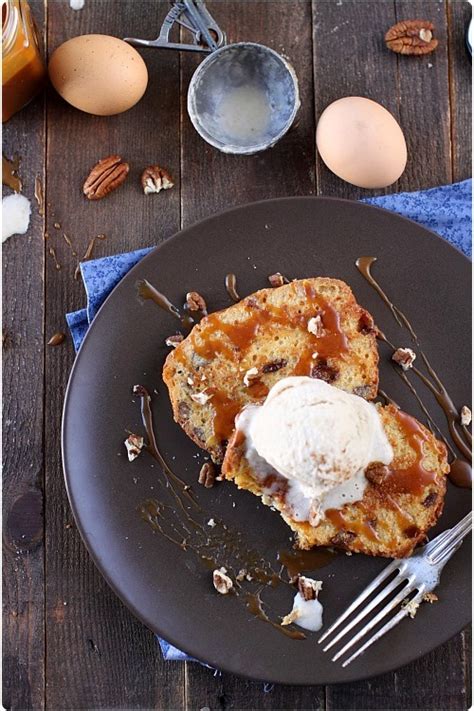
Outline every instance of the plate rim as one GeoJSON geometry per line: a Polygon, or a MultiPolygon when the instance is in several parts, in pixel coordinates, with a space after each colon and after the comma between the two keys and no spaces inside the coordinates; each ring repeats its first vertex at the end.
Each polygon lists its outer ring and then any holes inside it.
{"type": "Polygon", "coordinates": [[[290,196],[266,199],[234,206],[207,216],[176,232],[155,246],[124,275],[107,296],[95,315],[78,350],[69,376],[64,398],[61,423],[61,459],[64,481],[70,507],[82,541],[94,564],[113,592],[138,620],[156,636],[166,638],[167,642],[189,655],[194,661],[249,680],[296,686],[346,684],[362,681],[393,672],[404,667],[440,647],[468,627],[471,623],[461,624],[455,631],[451,632],[432,648],[421,655],[415,652],[402,664],[391,665],[382,672],[363,674],[350,679],[342,679],[336,682],[316,681],[312,683],[305,681],[285,681],[269,676],[264,679],[230,669],[219,661],[217,668],[205,660],[200,660],[197,655],[179,641],[171,639],[168,633],[163,633],[142,614],[124,592],[120,590],[105,571],[99,557],[89,543],[88,536],[80,521],[80,517],[68,481],[68,474],[66,464],[66,422],[70,405],[73,383],[84,346],[91,340],[90,336],[108,305],[108,302],[125,279],[131,279],[135,270],[153,256],[164,246],[180,238],[182,234],[223,216],[257,206],[279,202],[322,202],[341,203],[388,214],[395,218],[415,225],[463,258],[468,265],[472,262],[462,251],[432,230],[411,219],[385,208],[353,200],[321,195],[316,196],[290,196]]]}

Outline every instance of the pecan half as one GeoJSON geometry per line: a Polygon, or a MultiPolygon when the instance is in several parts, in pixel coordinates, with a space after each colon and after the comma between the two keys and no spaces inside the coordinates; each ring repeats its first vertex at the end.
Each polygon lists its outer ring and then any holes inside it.
{"type": "Polygon", "coordinates": [[[408,348],[397,348],[392,355],[392,360],[398,364],[405,371],[411,368],[416,358],[416,353],[412,349],[408,348]]]}
{"type": "Polygon", "coordinates": [[[201,468],[198,479],[198,482],[206,488],[213,488],[216,478],[216,473],[214,465],[210,462],[205,462],[201,468]]]}
{"type": "Polygon", "coordinates": [[[387,47],[396,53],[408,55],[423,55],[428,54],[435,50],[438,45],[438,40],[433,37],[434,26],[432,22],[424,20],[413,20],[401,21],[390,28],[385,35],[385,42],[387,47]]]}
{"type": "Polygon", "coordinates": [[[221,594],[228,594],[233,587],[233,583],[232,579],[228,576],[226,568],[222,567],[219,569],[215,569],[213,572],[213,584],[216,590],[221,594]]]}
{"type": "Polygon", "coordinates": [[[267,373],[272,373],[277,371],[283,368],[287,365],[287,359],[277,359],[277,360],[270,362],[266,364],[262,367],[262,373],[266,374],[267,373]]]}
{"type": "Polygon", "coordinates": [[[129,167],[128,163],[122,161],[121,157],[117,155],[112,155],[101,160],[92,168],[83,186],[83,191],[86,197],[90,200],[96,200],[101,199],[120,186],[125,180],[129,171],[129,167]]]}
{"type": "Polygon", "coordinates": [[[199,311],[205,314],[207,311],[207,307],[205,299],[196,291],[186,293],[186,303],[189,310],[194,312],[199,311]]]}
{"type": "Polygon", "coordinates": [[[141,183],[145,194],[159,193],[162,190],[166,190],[172,188],[174,185],[173,181],[168,171],[157,165],[153,165],[146,168],[143,172],[141,178],[141,183]]]}

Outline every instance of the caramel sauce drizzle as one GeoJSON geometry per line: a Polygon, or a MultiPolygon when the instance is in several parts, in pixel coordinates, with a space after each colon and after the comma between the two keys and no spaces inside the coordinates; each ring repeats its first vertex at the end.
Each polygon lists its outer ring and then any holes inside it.
{"type": "Polygon", "coordinates": [[[139,385],[134,387],[134,393],[140,397],[142,421],[147,437],[146,451],[159,463],[165,477],[165,483],[159,481],[164,491],[174,499],[171,505],[155,499],[148,499],[141,504],[138,510],[142,518],[150,527],[182,550],[193,552],[208,571],[225,566],[234,583],[233,590],[237,599],[243,601],[254,616],[270,625],[279,632],[293,639],[300,640],[306,638],[303,633],[288,627],[283,627],[269,617],[263,608],[261,593],[264,588],[272,589],[282,584],[286,586],[291,586],[259,552],[247,546],[241,532],[230,528],[222,521],[214,516],[214,528],[204,524],[210,515],[200,507],[192,496],[188,486],[169,467],[160,451],[154,429],[150,395],[145,387],[139,385]],[[250,580],[237,580],[238,572],[243,569],[249,574],[250,580]],[[185,504],[192,503],[192,515],[185,504]],[[256,585],[260,586],[256,592],[251,592],[256,585]]]}
{"type": "Polygon", "coordinates": [[[336,551],[323,548],[317,548],[309,550],[280,550],[278,553],[278,560],[286,569],[290,578],[294,578],[299,574],[305,572],[309,572],[327,565],[338,555],[336,551]]]}
{"type": "MultiPolygon", "coordinates": [[[[211,360],[220,354],[233,361],[243,360],[258,334],[266,328],[271,328],[276,325],[286,326],[290,323],[294,324],[310,337],[310,345],[301,355],[293,371],[294,375],[309,375],[314,364],[313,353],[317,352],[319,357],[325,358],[339,356],[349,349],[347,338],[342,328],[338,311],[316,292],[312,285],[305,283],[301,292],[301,285],[294,284],[294,294],[305,298],[305,307],[297,310],[284,306],[278,307],[267,303],[262,307],[257,307],[251,297],[242,302],[247,317],[232,324],[225,321],[222,312],[216,312],[206,317],[197,332],[191,334],[192,346],[195,353],[206,360],[211,360]],[[308,319],[320,313],[324,329],[324,335],[317,337],[307,331],[308,319]]],[[[234,418],[243,405],[240,399],[235,397],[231,400],[224,394],[210,387],[207,392],[213,394],[210,403],[215,410],[214,427],[216,439],[228,440],[234,428],[234,418]]],[[[263,399],[268,392],[268,388],[258,381],[248,387],[248,394],[255,399],[263,399]]]]}
{"type": "MultiPolygon", "coordinates": [[[[108,238],[103,234],[98,234],[90,239],[89,243],[81,260],[81,262],[87,261],[93,258],[94,254],[94,250],[96,245],[98,241],[102,241],[108,238]]],[[[80,275],[80,263],[78,263],[75,270],[74,275],[74,279],[77,280],[80,275]]]]}
{"type": "Polygon", "coordinates": [[[53,259],[56,270],[58,271],[61,269],[61,265],[58,260],[57,258],[57,254],[55,248],[51,246],[48,251],[49,251],[49,253],[53,259]]]}
{"type": "Polygon", "coordinates": [[[282,626],[270,619],[264,609],[260,596],[260,592],[253,594],[247,593],[245,597],[247,609],[257,618],[269,624],[281,633],[290,638],[296,640],[302,640],[306,639],[306,635],[302,632],[293,629],[286,626],[282,626]]]}
{"type": "Polygon", "coordinates": [[[22,189],[22,181],[18,174],[21,159],[17,156],[13,159],[8,159],[2,153],[2,183],[13,190],[15,192],[20,193],[22,189]]]}
{"type": "Polygon", "coordinates": [[[239,295],[237,291],[237,279],[236,274],[230,273],[225,276],[225,287],[228,294],[231,299],[236,303],[237,303],[241,300],[239,295]]]}
{"type": "MultiPolygon", "coordinates": [[[[371,273],[371,268],[377,257],[359,257],[356,261],[356,266],[361,274],[375,290],[390,310],[394,318],[399,326],[407,329],[413,342],[416,346],[430,377],[426,376],[418,367],[414,366],[410,369],[433,394],[445,415],[451,438],[458,450],[467,461],[455,457],[450,463],[451,470],[448,477],[455,485],[468,488],[472,486],[472,472],[471,468],[472,452],[472,436],[467,427],[460,425],[460,415],[446,388],[439,377],[422,348],[418,337],[411,323],[405,314],[392,302],[371,273]]],[[[413,386],[409,389],[413,390],[426,415],[427,411],[413,386]]],[[[393,348],[393,344],[381,333],[381,338],[393,348]]],[[[453,449],[443,438],[453,457],[454,455],[453,449]]],[[[429,421],[439,430],[432,418],[428,413],[429,421]]],[[[406,374],[402,374],[404,381],[409,384],[406,374]]]]}
{"type": "Polygon", "coordinates": [[[188,313],[183,313],[161,292],[147,280],[143,279],[136,283],[137,294],[142,301],[148,300],[152,301],[163,310],[180,320],[182,326],[186,329],[191,329],[195,323],[195,319],[188,313]]]}

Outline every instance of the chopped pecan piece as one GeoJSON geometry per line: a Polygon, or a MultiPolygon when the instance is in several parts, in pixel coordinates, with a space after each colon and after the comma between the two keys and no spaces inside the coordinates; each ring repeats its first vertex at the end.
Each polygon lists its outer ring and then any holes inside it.
{"type": "Polygon", "coordinates": [[[405,610],[407,615],[408,615],[413,619],[415,616],[418,610],[419,606],[420,603],[413,601],[415,600],[408,601],[410,600],[406,600],[402,603],[401,607],[405,610]]]}
{"type": "Polygon", "coordinates": [[[127,438],[124,443],[127,450],[128,460],[131,462],[137,458],[141,452],[144,446],[144,437],[131,433],[127,438]]]}
{"type": "Polygon", "coordinates": [[[216,478],[216,473],[214,465],[210,462],[205,462],[202,466],[199,475],[198,482],[206,488],[213,488],[216,478]]]}
{"type": "Polygon", "coordinates": [[[276,372],[281,369],[287,365],[287,359],[277,359],[277,360],[270,362],[266,364],[262,367],[262,373],[266,374],[267,373],[271,373],[276,372]]]}
{"type": "Polygon", "coordinates": [[[416,353],[412,349],[408,348],[397,348],[392,355],[392,360],[402,367],[403,370],[405,371],[411,368],[416,358],[416,353]]]}
{"type": "Polygon", "coordinates": [[[320,314],[319,314],[309,319],[307,326],[307,330],[318,338],[321,338],[325,333],[324,324],[323,326],[322,318],[320,314]]]}
{"type": "Polygon", "coordinates": [[[416,20],[401,21],[393,26],[386,32],[385,37],[386,46],[391,50],[399,54],[412,55],[423,55],[428,54],[435,50],[438,45],[438,40],[433,38],[434,24],[429,21],[416,19],[416,20]]]}
{"type": "Polygon", "coordinates": [[[368,465],[365,471],[365,476],[369,482],[378,485],[382,484],[387,479],[390,474],[390,468],[386,465],[379,462],[375,462],[368,465]]]}
{"type": "Polygon", "coordinates": [[[286,626],[291,624],[297,620],[300,615],[300,613],[298,609],[297,608],[293,608],[290,613],[289,613],[283,617],[281,622],[281,626],[286,626]]]}
{"type": "Polygon", "coordinates": [[[461,409],[460,418],[461,425],[465,426],[469,426],[472,420],[472,414],[470,409],[468,406],[464,405],[461,409]]]}
{"type": "Polygon", "coordinates": [[[323,380],[328,383],[332,383],[337,378],[339,373],[337,369],[327,364],[327,361],[322,359],[314,365],[311,369],[310,373],[310,377],[323,380]]]}
{"type": "Polygon", "coordinates": [[[297,581],[297,585],[298,591],[303,598],[307,601],[316,599],[318,596],[318,594],[322,588],[322,581],[318,581],[311,578],[299,575],[297,581]]]}
{"type": "Polygon", "coordinates": [[[189,310],[194,312],[201,311],[204,315],[207,311],[207,306],[205,300],[197,291],[187,292],[186,299],[186,303],[189,310]]]}
{"type": "Polygon", "coordinates": [[[175,334],[166,338],[165,343],[166,346],[170,347],[175,348],[184,340],[184,336],[181,334],[175,334]]]}
{"type": "Polygon", "coordinates": [[[432,604],[440,599],[438,597],[435,593],[432,592],[428,592],[424,594],[422,600],[432,604]]]}
{"type": "Polygon", "coordinates": [[[213,572],[213,583],[215,588],[219,593],[224,595],[229,593],[233,586],[233,582],[231,578],[227,575],[227,571],[225,567],[221,567],[220,569],[215,569],[213,572]]]}
{"type": "Polygon", "coordinates": [[[145,194],[159,193],[162,190],[166,190],[172,188],[174,184],[170,175],[167,170],[164,169],[157,165],[153,165],[146,168],[143,172],[141,178],[141,183],[145,194]]]}
{"type": "Polygon", "coordinates": [[[193,401],[200,405],[205,405],[212,396],[204,391],[196,393],[192,393],[190,396],[193,401]]]}
{"type": "Polygon", "coordinates": [[[268,276],[268,280],[271,286],[274,287],[278,287],[289,283],[289,280],[283,275],[279,272],[275,273],[275,274],[268,276]]]}
{"type": "Polygon", "coordinates": [[[83,191],[86,197],[90,200],[96,200],[101,199],[120,186],[125,180],[129,171],[129,165],[122,161],[121,157],[117,155],[113,155],[99,161],[92,169],[83,186],[83,191]]]}

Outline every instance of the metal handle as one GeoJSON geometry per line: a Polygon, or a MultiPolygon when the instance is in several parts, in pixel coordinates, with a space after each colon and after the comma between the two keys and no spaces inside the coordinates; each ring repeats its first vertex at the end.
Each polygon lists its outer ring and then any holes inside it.
{"type": "Polygon", "coordinates": [[[155,47],[209,53],[214,51],[226,43],[226,37],[207,9],[203,0],[181,0],[172,5],[164,20],[158,37],[154,40],[148,40],[136,38],[124,38],[124,40],[134,46],[143,47],[155,47]],[[169,36],[172,28],[175,23],[179,24],[190,32],[193,36],[193,44],[185,43],[175,43],[170,41],[169,36]]]}

